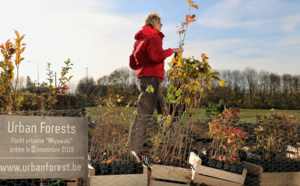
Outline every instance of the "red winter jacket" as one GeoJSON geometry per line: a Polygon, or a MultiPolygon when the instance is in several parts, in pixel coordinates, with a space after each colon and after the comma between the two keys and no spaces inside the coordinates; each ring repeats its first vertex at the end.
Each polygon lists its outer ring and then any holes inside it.
{"type": "Polygon", "coordinates": [[[136,33],[135,37],[136,41],[134,45],[134,49],[130,58],[130,67],[136,71],[136,77],[146,77],[150,76],[152,77],[156,77],[163,81],[164,77],[164,60],[173,54],[173,50],[171,49],[163,50],[162,45],[163,45],[162,41],[164,34],[158,30],[150,26],[144,26],[140,31],[136,33]]]}

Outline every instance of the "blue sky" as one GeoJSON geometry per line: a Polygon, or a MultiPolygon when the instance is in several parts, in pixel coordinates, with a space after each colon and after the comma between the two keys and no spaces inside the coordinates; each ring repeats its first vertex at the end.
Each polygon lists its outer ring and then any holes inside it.
{"type": "MultiPolygon", "coordinates": [[[[27,45],[24,55],[25,60],[20,67],[20,76],[30,75],[33,80],[37,80],[37,65],[26,61],[38,63],[40,82],[46,81],[46,74],[47,62],[51,63],[51,70],[60,73],[63,62],[70,58],[74,65],[73,70],[70,71],[70,75],[74,75],[73,81],[75,82],[86,76],[86,68],[88,68],[88,76],[97,79],[104,75],[108,75],[115,70],[122,67],[128,67],[128,59],[133,47],[135,33],[141,28],[144,18],[152,11],[160,13],[162,17],[164,40],[164,48],[174,48],[178,46],[179,38],[176,32],[179,25],[185,20],[185,16],[188,12],[187,0],[83,0],[1,0],[0,14],[1,18],[0,43],[4,43],[8,39],[14,39],[14,28],[26,36],[24,40],[27,45]]],[[[188,29],[183,54],[186,57],[194,56],[199,59],[202,53],[206,53],[209,57],[210,65],[217,70],[243,70],[247,67],[251,67],[259,71],[263,70],[280,74],[288,73],[293,74],[299,74],[300,64],[300,0],[194,0],[199,6],[199,10],[193,9],[191,13],[196,15],[197,22],[191,23],[188,29]]],[[[167,58],[166,63],[172,59],[167,58]]]]}

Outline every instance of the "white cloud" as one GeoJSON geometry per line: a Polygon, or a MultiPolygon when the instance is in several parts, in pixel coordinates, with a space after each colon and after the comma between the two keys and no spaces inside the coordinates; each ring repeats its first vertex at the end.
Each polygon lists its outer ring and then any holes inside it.
{"type": "MultiPolygon", "coordinates": [[[[11,18],[2,24],[6,26],[1,28],[0,43],[4,43],[7,39],[15,37],[12,29],[17,29],[20,33],[26,35],[24,41],[27,45],[26,49],[24,53],[25,60],[33,61],[39,63],[40,82],[45,81],[47,77],[46,74],[47,63],[50,61],[52,70],[58,73],[58,78],[64,61],[70,58],[74,66],[70,73],[77,81],[86,76],[86,68],[88,68],[88,74],[96,79],[122,66],[128,66],[128,61],[129,55],[132,49],[134,33],[140,28],[140,25],[132,21],[133,19],[115,15],[107,11],[99,12],[94,11],[96,4],[99,8],[103,7],[108,8],[105,4],[94,1],[72,1],[68,0],[58,1],[43,1],[32,0],[28,1],[18,1],[19,5],[16,14],[12,14],[11,18]],[[20,8],[24,5],[24,9],[20,8]]],[[[20,73],[25,76],[34,74],[33,78],[35,81],[35,73],[36,65],[24,62],[20,66],[20,73]]],[[[6,3],[6,6],[12,6],[16,1],[6,3]]],[[[0,12],[2,18],[8,12],[0,12]]]]}
{"type": "Polygon", "coordinates": [[[210,63],[213,69],[227,69],[236,70],[234,69],[242,70],[247,67],[251,67],[258,70],[264,70],[280,74],[288,73],[293,74],[299,74],[299,70],[300,66],[299,62],[300,56],[300,33],[299,33],[261,39],[230,39],[226,39],[211,41],[199,40],[201,41],[189,41],[188,48],[185,48],[184,56],[188,57],[192,55],[201,60],[201,53],[205,53],[208,55],[210,63]]]}
{"type": "Polygon", "coordinates": [[[296,27],[300,25],[300,14],[295,14],[297,15],[290,16],[285,19],[283,23],[282,29],[285,31],[289,32],[293,32],[297,30],[296,27]]]}
{"type": "Polygon", "coordinates": [[[244,0],[224,0],[217,3],[200,13],[198,19],[198,23],[204,27],[219,28],[241,28],[255,30],[259,32],[262,31],[273,31],[278,28],[282,29],[286,31],[295,31],[295,26],[299,24],[300,20],[299,19],[298,9],[300,8],[298,4],[281,0],[250,0],[252,1],[244,0]]]}

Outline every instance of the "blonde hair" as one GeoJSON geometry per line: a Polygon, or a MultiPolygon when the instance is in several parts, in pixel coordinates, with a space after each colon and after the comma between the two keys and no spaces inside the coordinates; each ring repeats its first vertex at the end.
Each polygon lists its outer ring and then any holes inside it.
{"type": "Polygon", "coordinates": [[[146,18],[144,21],[144,26],[152,26],[156,28],[157,30],[158,28],[158,24],[161,24],[161,18],[160,14],[159,14],[155,12],[151,12],[146,18]]]}

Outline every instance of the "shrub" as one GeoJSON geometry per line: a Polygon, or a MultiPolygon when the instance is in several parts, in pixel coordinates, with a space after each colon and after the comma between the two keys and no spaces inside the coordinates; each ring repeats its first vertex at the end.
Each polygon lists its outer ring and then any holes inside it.
{"type": "Polygon", "coordinates": [[[297,142],[299,135],[299,121],[292,115],[288,115],[283,112],[278,112],[271,108],[271,114],[267,115],[257,116],[257,121],[255,129],[255,133],[257,138],[257,143],[253,150],[256,152],[263,152],[263,159],[269,159],[270,155],[275,155],[278,157],[285,157],[287,148],[288,145],[292,145],[297,142]]]}
{"type": "Polygon", "coordinates": [[[79,107],[78,104],[78,100],[76,96],[74,95],[60,95],[62,94],[53,95],[50,93],[44,93],[41,95],[42,99],[42,104],[43,108],[47,110],[52,109],[60,110],[63,109],[76,109],[79,107]]]}

